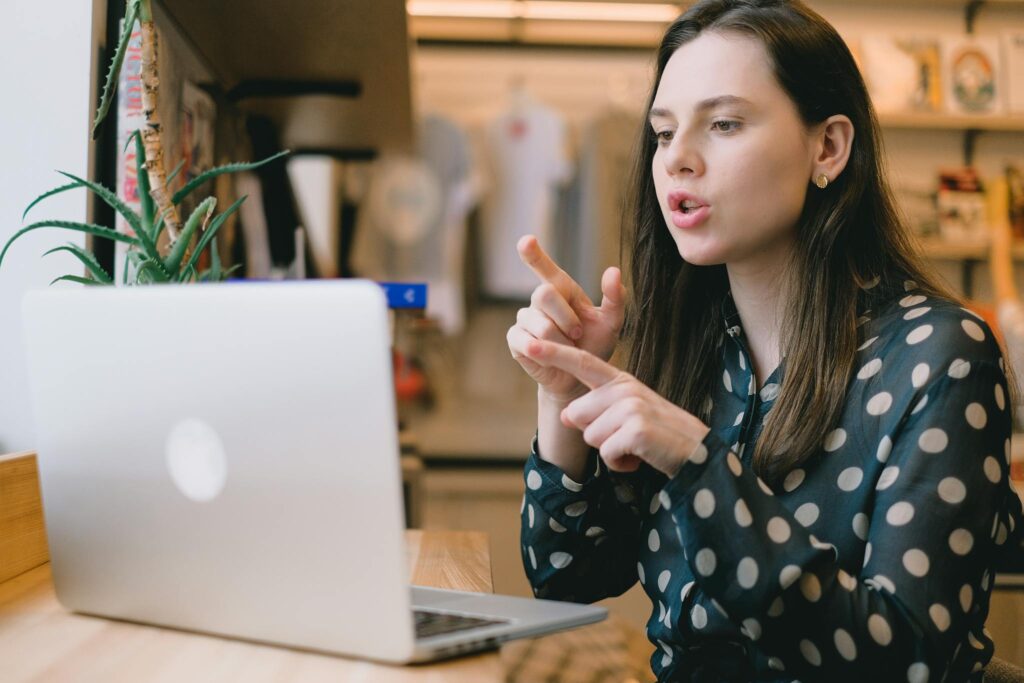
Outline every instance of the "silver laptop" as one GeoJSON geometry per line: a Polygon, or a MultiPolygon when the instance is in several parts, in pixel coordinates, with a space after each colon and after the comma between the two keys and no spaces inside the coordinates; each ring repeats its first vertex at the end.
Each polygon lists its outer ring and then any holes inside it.
{"type": "Polygon", "coordinates": [[[423,661],[496,646],[500,642],[600,621],[607,610],[592,606],[409,586],[404,540],[404,517],[386,299],[380,287],[366,280],[50,290],[26,294],[23,307],[42,490],[55,588],[62,605],[79,612],[390,662],[423,661]]]}

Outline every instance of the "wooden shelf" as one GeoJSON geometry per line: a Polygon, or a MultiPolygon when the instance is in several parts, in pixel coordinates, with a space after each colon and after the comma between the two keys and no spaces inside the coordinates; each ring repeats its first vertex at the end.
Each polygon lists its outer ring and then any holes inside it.
{"type": "Polygon", "coordinates": [[[879,122],[883,127],[902,129],[951,130],[976,130],[1018,132],[1024,132],[1024,115],[974,116],[931,113],[909,113],[879,113],[879,122]]]}
{"type": "MultiPolygon", "coordinates": [[[[919,245],[924,256],[938,260],[988,260],[990,247],[988,241],[964,242],[955,242],[936,238],[918,239],[919,245]]],[[[1015,260],[1024,261],[1024,243],[1018,243],[1013,246],[1012,253],[1015,260]]]]}

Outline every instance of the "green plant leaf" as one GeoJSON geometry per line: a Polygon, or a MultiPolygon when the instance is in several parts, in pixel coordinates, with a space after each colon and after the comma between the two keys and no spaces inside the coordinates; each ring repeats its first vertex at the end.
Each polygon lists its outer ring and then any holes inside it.
{"type": "Polygon", "coordinates": [[[69,221],[55,220],[35,222],[19,230],[8,240],[0,254],[0,263],[1,265],[8,250],[14,241],[28,232],[45,227],[57,227],[82,232],[96,236],[127,243],[139,247],[139,240],[133,237],[104,226],[69,221]]]}
{"type": "Polygon", "coordinates": [[[183,167],[185,162],[185,158],[179,161],[179,162],[167,177],[165,180],[165,188],[170,188],[171,183],[181,170],[183,167]]]}
{"type": "Polygon", "coordinates": [[[99,126],[105,118],[113,100],[113,95],[117,86],[122,65],[137,15],[138,7],[138,0],[129,0],[126,10],[122,32],[114,55],[107,73],[102,96],[93,124],[92,137],[96,138],[99,126]]]}
{"type": "Polygon", "coordinates": [[[50,196],[72,189],[82,186],[78,182],[74,182],[53,189],[46,192],[36,198],[27,206],[22,215],[22,221],[33,207],[44,199],[50,196]]]}
{"type": "Polygon", "coordinates": [[[156,246],[156,241],[153,237],[153,226],[155,210],[155,205],[151,195],[148,173],[145,168],[146,159],[145,148],[138,130],[133,134],[135,141],[137,176],[137,182],[140,205],[140,214],[143,230],[152,241],[154,250],[156,246]]]}
{"type": "Polygon", "coordinates": [[[186,263],[184,270],[195,266],[201,254],[211,240],[215,239],[217,232],[226,221],[229,216],[236,211],[241,204],[245,201],[248,195],[244,195],[230,206],[228,209],[214,218],[206,230],[200,238],[195,249],[186,263]]]}
{"type": "Polygon", "coordinates": [[[170,278],[168,278],[162,264],[149,259],[146,259],[140,263],[137,273],[137,278],[148,277],[151,282],[162,283],[170,281],[170,278]]]}
{"type": "Polygon", "coordinates": [[[44,252],[43,256],[62,251],[69,252],[78,258],[84,265],[91,275],[95,280],[104,284],[113,284],[113,279],[101,265],[92,253],[73,243],[69,243],[68,245],[60,246],[44,252]]]}
{"type": "Polygon", "coordinates": [[[216,204],[216,197],[208,197],[196,207],[186,222],[176,241],[171,247],[171,251],[163,262],[165,269],[173,278],[179,271],[185,253],[193,236],[201,224],[212,211],[216,204]]]}
{"type": "Polygon", "coordinates": [[[290,154],[290,150],[283,151],[257,162],[239,163],[229,164],[214,168],[206,171],[192,180],[172,196],[172,202],[177,205],[195,189],[207,181],[221,174],[241,171],[255,169],[283,156],[290,154]]]}
{"type": "Polygon", "coordinates": [[[136,233],[142,232],[142,227],[141,220],[138,214],[124,203],[116,194],[107,188],[97,183],[84,179],[63,171],[57,171],[62,175],[77,182],[91,190],[101,198],[106,203],[123,216],[136,233]]]}
{"type": "Polygon", "coordinates": [[[52,285],[60,281],[69,281],[87,285],[99,285],[104,284],[95,280],[78,276],[70,275],[64,275],[53,280],[48,284],[52,285]]]}

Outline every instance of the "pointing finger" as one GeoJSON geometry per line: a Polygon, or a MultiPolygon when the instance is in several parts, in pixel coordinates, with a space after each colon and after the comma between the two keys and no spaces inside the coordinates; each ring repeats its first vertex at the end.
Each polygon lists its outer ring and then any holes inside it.
{"type": "Polygon", "coordinates": [[[543,366],[555,367],[571,374],[591,389],[596,389],[619,376],[620,370],[589,352],[579,348],[540,340],[533,340],[527,344],[527,353],[530,359],[543,366]]]}
{"type": "Polygon", "coordinates": [[[521,260],[543,281],[549,283],[572,305],[578,302],[592,306],[592,302],[580,286],[546,254],[534,235],[526,235],[517,242],[517,247],[521,260]]]}

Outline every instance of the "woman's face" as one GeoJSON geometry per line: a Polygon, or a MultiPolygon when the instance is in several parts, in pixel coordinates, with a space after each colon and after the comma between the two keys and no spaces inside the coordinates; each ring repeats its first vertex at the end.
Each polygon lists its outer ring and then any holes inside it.
{"type": "Polygon", "coordinates": [[[805,128],[795,106],[776,81],[769,57],[759,40],[737,34],[706,32],[679,48],[670,59],[659,82],[649,121],[658,140],[652,166],[653,179],[664,219],[682,257],[692,264],[773,267],[788,255],[814,167],[811,132],[805,128]]]}

